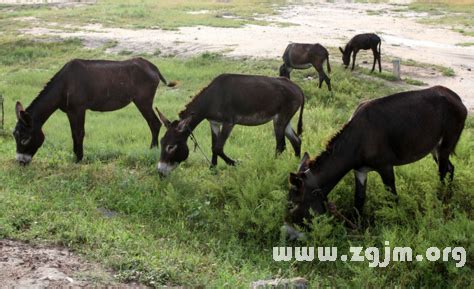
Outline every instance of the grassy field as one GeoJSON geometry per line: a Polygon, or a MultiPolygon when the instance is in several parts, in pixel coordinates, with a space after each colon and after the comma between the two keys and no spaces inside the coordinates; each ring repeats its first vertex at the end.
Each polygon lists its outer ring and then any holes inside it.
{"type": "Polygon", "coordinates": [[[474,36],[474,1],[470,0],[418,0],[408,5],[408,9],[419,12],[427,12],[429,16],[420,20],[421,23],[437,25],[445,27],[450,27],[454,30],[459,32],[467,36],[474,36]]]}
{"type": "MultiPolygon", "coordinates": [[[[473,247],[474,146],[474,117],[469,117],[453,161],[456,168],[455,182],[448,188],[439,184],[435,162],[429,156],[414,164],[396,168],[396,174],[400,203],[395,206],[377,174],[369,174],[366,215],[370,217],[371,225],[360,231],[351,231],[328,215],[316,217],[313,223],[314,229],[305,241],[289,243],[282,238],[280,233],[287,197],[287,174],[297,168],[298,161],[289,150],[275,159],[273,131],[271,124],[258,127],[236,127],[226,146],[227,154],[240,162],[237,167],[228,167],[221,163],[216,170],[210,170],[202,155],[195,151],[169,178],[159,179],[155,169],[160,150],[149,150],[150,135],[146,123],[133,105],[117,112],[105,113],[88,112],[86,119],[85,160],[75,165],[67,116],[60,112],[55,113],[44,126],[46,141],[29,167],[20,167],[14,161],[15,143],[10,133],[15,125],[14,104],[18,99],[27,105],[62,65],[72,58],[93,58],[124,59],[132,56],[104,54],[104,49],[84,49],[80,41],[46,42],[20,37],[13,32],[0,33],[0,92],[6,99],[6,131],[0,137],[0,238],[11,238],[64,245],[92,260],[114,269],[120,281],[138,281],[151,286],[167,285],[204,286],[208,288],[248,288],[250,281],[269,278],[302,276],[310,280],[312,288],[334,287],[341,288],[423,287],[440,288],[467,288],[472,285],[473,247]],[[305,246],[337,246],[340,252],[348,252],[348,246],[373,246],[383,249],[385,240],[392,246],[411,246],[416,253],[422,253],[429,247],[463,246],[468,253],[466,266],[457,269],[453,261],[392,263],[386,268],[369,268],[368,262],[281,262],[272,261],[272,247],[284,245],[305,246]],[[105,208],[118,214],[110,218],[100,213],[105,208]]],[[[313,156],[321,151],[329,138],[344,124],[360,101],[386,95],[401,89],[384,81],[361,78],[333,64],[332,80],[334,93],[316,87],[315,80],[308,81],[305,77],[310,71],[292,73],[294,80],[302,87],[307,98],[304,115],[303,149],[313,156]]],[[[280,63],[267,60],[228,59],[216,54],[204,54],[188,59],[141,55],[156,64],[167,79],[180,81],[176,90],[159,86],[154,103],[172,120],[191,97],[217,75],[224,72],[252,73],[276,76],[280,63]]],[[[343,213],[351,214],[353,201],[353,176],[348,174],[329,196],[343,213]]],[[[206,122],[196,129],[196,136],[206,154],[210,156],[210,129],[206,122]]],[[[39,8],[38,13],[55,13],[39,8]]],[[[27,12],[13,12],[26,16],[27,12]]]]}
{"type": "Polygon", "coordinates": [[[8,19],[16,17],[24,17],[33,16],[43,21],[72,24],[97,23],[112,27],[137,28],[151,28],[174,29],[183,26],[191,26],[200,25],[224,27],[239,27],[245,24],[255,24],[264,25],[269,22],[259,19],[263,16],[275,13],[276,9],[286,4],[287,0],[260,0],[256,1],[246,0],[223,1],[201,0],[196,1],[174,0],[166,0],[162,1],[146,0],[137,1],[133,0],[102,0],[93,5],[87,5],[74,8],[69,7],[59,8],[52,6],[16,6],[0,5],[0,11],[8,11],[0,19],[8,19]]]}

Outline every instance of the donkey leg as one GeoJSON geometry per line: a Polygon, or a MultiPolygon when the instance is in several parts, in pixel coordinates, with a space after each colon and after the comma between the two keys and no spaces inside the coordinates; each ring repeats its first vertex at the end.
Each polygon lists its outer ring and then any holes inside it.
{"type": "Polygon", "coordinates": [[[276,155],[280,154],[284,151],[286,147],[285,138],[285,132],[286,124],[290,121],[288,120],[282,120],[282,118],[280,115],[276,115],[273,120],[275,139],[276,137],[276,155]]]}
{"type": "Polygon", "coordinates": [[[438,165],[440,181],[444,184],[444,180],[445,178],[447,173],[449,172],[450,176],[449,178],[451,182],[452,181],[454,176],[454,167],[452,163],[450,162],[449,157],[449,153],[450,152],[445,149],[441,148],[438,151],[438,165]]]}
{"type": "Polygon", "coordinates": [[[448,158],[448,167],[449,177],[449,181],[452,182],[454,177],[454,166],[450,161],[448,158]]]}
{"type": "Polygon", "coordinates": [[[70,124],[73,141],[73,146],[74,152],[76,156],[76,162],[80,162],[83,158],[83,141],[85,133],[84,127],[85,117],[85,110],[81,110],[79,111],[71,111],[67,112],[67,114],[70,124]]]}
{"type": "Polygon", "coordinates": [[[290,73],[291,71],[285,63],[281,65],[279,70],[280,72],[280,77],[285,77],[289,79],[290,79],[290,73]]]}
{"type": "Polygon", "coordinates": [[[212,155],[211,166],[216,166],[217,164],[218,156],[217,147],[216,149],[217,140],[219,136],[221,130],[221,126],[220,123],[212,121],[209,121],[211,129],[212,143],[212,155]]]}
{"type": "Polygon", "coordinates": [[[371,70],[371,72],[373,72],[375,68],[375,66],[377,62],[378,56],[377,56],[378,54],[376,48],[377,50],[376,46],[375,48],[372,48],[373,56],[373,66],[371,70]]]}
{"type": "Polygon", "coordinates": [[[161,124],[154,111],[153,112],[152,103],[152,98],[151,101],[138,101],[134,100],[134,103],[142,115],[145,119],[146,120],[151,132],[152,138],[150,148],[157,147],[158,145],[158,139],[159,133],[161,126],[161,124]]]}
{"type": "Polygon", "coordinates": [[[382,71],[381,66],[381,55],[380,51],[378,52],[377,53],[378,65],[379,69],[379,73],[382,71]]]}
{"type": "Polygon", "coordinates": [[[354,70],[356,58],[356,56],[358,52],[358,50],[354,50],[353,53],[352,66],[351,70],[354,70]]]}
{"type": "Polygon", "coordinates": [[[325,74],[321,63],[313,62],[313,66],[316,70],[318,74],[319,82],[319,83],[318,87],[321,88],[322,84],[322,83],[325,79],[326,75],[325,74]]]}
{"type": "Polygon", "coordinates": [[[377,171],[381,177],[383,182],[385,186],[395,197],[396,202],[398,203],[399,199],[399,198],[396,191],[395,180],[394,171],[392,166],[391,166],[386,167],[377,169],[377,171]]]}
{"type": "Polygon", "coordinates": [[[285,129],[285,136],[287,137],[291,144],[294,150],[296,156],[299,158],[301,154],[301,140],[300,138],[291,127],[291,122],[288,122],[288,123],[285,129]]]}
{"type": "Polygon", "coordinates": [[[366,194],[367,172],[363,170],[354,170],[355,184],[355,195],[354,204],[360,216],[363,212],[363,207],[365,202],[366,196],[366,194]]]}
{"type": "Polygon", "coordinates": [[[233,128],[234,124],[228,123],[223,123],[221,131],[217,140],[216,147],[216,151],[218,155],[219,156],[229,165],[235,166],[235,161],[230,158],[225,154],[223,150],[225,143],[231,132],[233,128]]]}
{"type": "Polygon", "coordinates": [[[328,90],[331,91],[331,87],[330,80],[326,73],[324,71],[322,63],[313,62],[312,64],[313,66],[316,70],[318,74],[319,78],[319,88],[321,88],[323,80],[326,84],[328,86],[328,90]]]}
{"type": "Polygon", "coordinates": [[[331,82],[330,78],[325,74],[324,75],[326,84],[327,84],[329,92],[330,91],[332,91],[331,85],[330,81],[331,82]]]}

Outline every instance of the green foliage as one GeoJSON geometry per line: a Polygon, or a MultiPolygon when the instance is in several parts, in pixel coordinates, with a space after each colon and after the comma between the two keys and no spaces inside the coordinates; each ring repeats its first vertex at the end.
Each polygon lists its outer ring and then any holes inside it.
{"type": "Polygon", "coordinates": [[[223,27],[240,27],[246,24],[253,24],[266,25],[270,22],[257,19],[263,15],[274,14],[276,8],[286,4],[286,0],[266,0],[252,1],[248,0],[216,1],[210,0],[188,1],[163,0],[159,1],[149,0],[133,1],[129,0],[102,0],[93,5],[78,6],[73,9],[50,6],[23,6],[19,7],[13,6],[0,6],[0,12],[8,11],[10,13],[0,13],[0,23],[4,21],[6,26],[12,17],[24,17],[33,15],[41,20],[80,25],[94,23],[99,23],[111,27],[146,28],[176,29],[180,27],[201,25],[223,27]]]}
{"type": "Polygon", "coordinates": [[[447,77],[455,76],[455,73],[453,69],[449,67],[447,67],[440,65],[424,63],[420,62],[410,59],[402,61],[402,65],[419,67],[424,68],[430,68],[440,73],[444,76],[449,76],[447,77]]]}
{"type": "Polygon", "coordinates": [[[408,4],[408,9],[419,12],[424,12],[428,13],[428,17],[425,17],[419,22],[429,24],[447,26],[451,26],[454,31],[457,31],[467,36],[472,36],[474,33],[474,17],[472,17],[474,10],[474,3],[469,0],[441,0],[437,1],[425,0],[418,0],[408,4]]]}
{"type": "MultiPolygon", "coordinates": [[[[432,287],[437,288],[468,287],[472,280],[472,262],[461,268],[455,268],[453,262],[422,262],[392,263],[386,268],[369,268],[367,262],[323,262],[299,263],[273,262],[272,247],[280,245],[337,246],[340,252],[347,252],[350,245],[383,247],[386,239],[393,246],[412,246],[414,251],[423,252],[429,246],[464,246],[468,253],[467,259],[472,260],[473,203],[474,121],[470,116],[452,161],[456,167],[455,182],[449,187],[439,184],[436,166],[430,157],[396,169],[397,186],[401,203],[395,204],[374,172],[369,175],[366,214],[371,221],[365,230],[352,232],[328,214],[316,217],[313,222],[314,230],[308,233],[306,241],[288,242],[280,237],[287,197],[287,175],[299,165],[290,148],[275,159],[272,124],[255,127],[236,126],[226,146],[226,152],[240,162],[234,168],[220,162],[216,169],[210,171],[206,162],[198,152],[190,152],[190,158],[167,178],[159,179],[155,167],[160,151],[148,149],[150,134],[146,123],[134,106],[130,105],[122,110],[106,113],[88,112],[86,118],[85,159],[81,164],[74,164],[69,126],[66,116],[58,110],[44,125],[46,140],[29,167],[20,167],[14,162],[15,142],[11,136],[0,136],[0,238],[16,238],[34,241],[46,240],[67,246],[93,260],[101,262],[117,271],[117,278],[124,281],[139,281],[151,286],[170,285],[196,286],[203,285],[213,288],[247,288],[251,281],[268,278],[303,276],[311,280],[311,287],[432,287]],[[116,212],[115,216],[103,215],[101,207],[116,212]]],[[[14,104],[19,99],[27,106],[49,79],[72,57],[122,59],[128,56],[103,54],[103,50],[83,50],[79,41],[43,42],[1,36],[0,41],[0,90],[5,97],[6,117],[6,130],[11,131],[15,124],[14,104]]],[[[386,95],[398,91],[381,80],[369,80],[356,77],[348,70],[334,65],[332,75],[333,93],[317,88],[316,80],[308,80],[307,75],[316,73],[312,70],[294,71],[291,78],[301,86],[306,96],[304,116],[303,150],[314,156],[320,152],[329,138],[344,124],[360,101],[386,95]]],[[[179,80],[179,85],[173,90],[160,85],[154,102],[170,119],[174,119],[190,98],[219,74],[226,72],[272,75],[278,75],[279,60],[232,60],[217,54],[208,53],[190,59],[148,57],[160,70],[168,80],[179,80]]],[[[353,200],[353,176],[347,175],[329,196],[343,214],[351,215],[353,200]]],[[[194,132],[205,153],[210,156],[210,133],[208,124],[203,123],[194,132]]]]}
{"type": "Polygon", "coordinates": [[[404,81],[408,84],[409,84],[417,86],[423,86],[428,84],[422,81],[410,78],[405,78],[404,81]]]}
{"type": "Polygon", "coordinates": [[[463,42],[461,43],[457,43],[456,46],[460,46],[465,47],[474,46],[474,42],[463,42]]]}

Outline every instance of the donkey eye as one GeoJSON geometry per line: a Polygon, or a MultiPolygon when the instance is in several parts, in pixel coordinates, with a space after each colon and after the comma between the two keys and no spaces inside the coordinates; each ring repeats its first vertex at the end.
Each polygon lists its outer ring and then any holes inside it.
{"type": "Polygon", "coordinates": [[[24,138],[19,142],[23,145],[27,145],[31,140],[31,137],[26,137],[28,138],[24,138]]]}
{"type": "Polygon", "coordinates": [[[175,151],[177,147],[177,145],[169,145],[166,147],[166,151],[169,153],[171,153],[175,151]]]}

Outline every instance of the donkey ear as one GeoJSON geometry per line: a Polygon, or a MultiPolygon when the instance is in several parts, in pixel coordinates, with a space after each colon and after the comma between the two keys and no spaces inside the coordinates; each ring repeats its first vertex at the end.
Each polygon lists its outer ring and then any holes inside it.
{"type": "Polygon", "coordinates": [[[179,121],[177,128],[177,129],[179,132],[183,132],[189,124],[190,123],[192,119],[192,115],[184,119],[179,121]]]}
{"type": "Polygon", "coordinates": [[[20,111],[20,116],[19,120],[25,124],[26,126],[30,126],[32,125],[32,121],[31,117],[29,113],[25,111],[20,111]]]}
{"type": "Polygon", "coordinates": [[[344,54],[344,52],[342,48],[340,46],[339,49],[342,54],[344,54]]]}
{"type": "Polygon", "coordinates": [[[158,109],[156,106],[155,109],[157,111],[159,122],[160,120],[161,124],[167,128],[169,128],[171,123],[158,109]]]}
{"type": "Polygon", "coordinates": [[[300,188],[303,184],[303,180],[299,175],[294,173],[290,173],[289,178],[289,183],[292,185],[297,186],[295,187],[300,188]]]}
{"type": "Polygon", "coordinates": [[[15,109],[17,118],[19,121],[21,116],[20,113],[22,111],[24,111],[24,109],[20,101],[17,101],[16,104],[15,109]]]}
{"type": "Polygon", "coordinates": [[[297,172],[303,172],[307,170],[308,169],[308,165],[310,158],[309,154],[306,152],[305,152],[298,168],[297,172]]]}
{"type": "Polygon", "coordinates": [[[25,111],[22,105],[19,101],[17,101],[15,109],[18,121],[21,121],[24,125],[29,126],[33,125],[32,124],[32,121],[31,117],[29,113],[25,111]]]}

